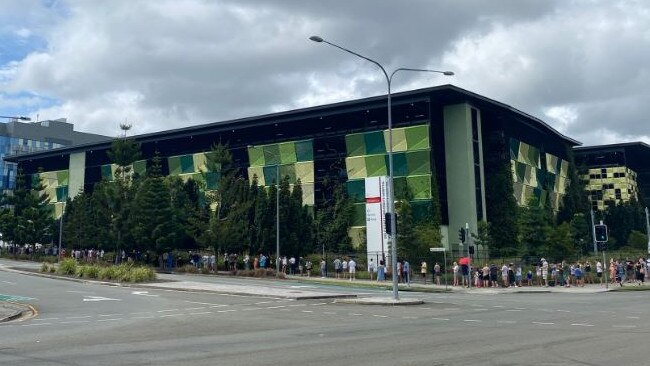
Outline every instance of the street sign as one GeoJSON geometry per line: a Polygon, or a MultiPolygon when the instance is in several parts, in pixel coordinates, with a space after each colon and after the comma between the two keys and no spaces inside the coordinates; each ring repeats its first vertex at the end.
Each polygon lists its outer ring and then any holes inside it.
{"type": "Polygon", "coordinates": [[[446,250],[446,248],[444,247],[436,247],[434,248],[430,248],[430,252],[445,252],[446,250]]]}

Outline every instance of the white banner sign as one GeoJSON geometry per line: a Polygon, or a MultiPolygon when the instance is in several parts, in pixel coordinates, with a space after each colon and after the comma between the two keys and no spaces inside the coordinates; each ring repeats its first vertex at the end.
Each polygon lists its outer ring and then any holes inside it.
{"type": "Polygon", "coordinates": [[[376,266],[379,260],[385,258],[388,254],[390,246],[390,241],[389,236],[385,234],[385,214],[389,208],[389,203],[390,191],[388,183],[388,177],[382,176],[380,177],[373,177],[365,178],[366,223],[367,253],[368,263],[372,258],[376,266]]]}

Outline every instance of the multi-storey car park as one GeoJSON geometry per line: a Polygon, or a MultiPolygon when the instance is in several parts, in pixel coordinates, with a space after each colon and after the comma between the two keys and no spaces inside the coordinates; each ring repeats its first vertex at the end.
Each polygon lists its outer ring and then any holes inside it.
{"type": "MultiPolygon", "coordinates": [[[[472,232],[476,232],[479,220],[490,221],[501,213],[492,208],[503,199],[503,171],[513,186],[506,189],[520,205],[548,203],[558,210],[570,179],[571,149],[579,143],[555,130],[543,121],[507,105],[452,85],[445,85],[393,94],[393,123],[394,181],[396,193],[411,191],[414,216],[421,218],[430,217],[434,203],[439,203],[441,228],[444,245],[454,251],[460,250],[454,234],[467,223],[472,232]]],[[[143,160],[134,164],[134,170],[143,172],[157,150],[162,158],[163,173],[189,179],[207,179],[208,190],[215,185],[218,174],[200,174],[205,168],[206,154],[214,143],[228,143],[235,162],[249,179],[257,175],[260,185],[274,185],[278,164],[281,176],[302,184],[304,202],[317,210],[332,194],[322,182],[332,179],[344,183],[356,206],[355,222],[350,234],[353,239],[363,237],[356,234],[366,229],[364,178],[387,175],[387,96],[374,97],[134,136],[141,145],[143,160]]],[[[82,190],[90,190],[103,178],[111,178],[114,171],[107,154],[112,142],[106,141],[26,154],[10,158],[23,168],[26,174],[37,174],[40,167],[57,216],[68,194],[73,197],[82,190]]],[[[359,249],[364,250],[363,243],[357,243],[359,249]]]]}
{"type": "Polygon", "coordinates": [[[578,147],[574,149],[576,164],[581,173],[580,177],[586,182],[586,189],[593,209],[603,211],[609,206],[636,200],[647,204],[650,200],[650,146],[641,142],[622,143],[593,146],[578,147]]]}

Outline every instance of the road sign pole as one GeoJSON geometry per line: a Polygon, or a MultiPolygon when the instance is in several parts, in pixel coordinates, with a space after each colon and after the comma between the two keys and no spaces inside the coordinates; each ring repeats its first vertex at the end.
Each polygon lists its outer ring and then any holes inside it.
{"type": "Polygon", "coordinates": [[[647,246],[648,254],[650,254],[650,223],[649,212],[648,207],[645,208],[646,220],[646,232],[648,240],[647,246]]]}
{"type": "Polygon", "coordinates": [[[591,216],[592,231],[593,245],[594,254],[597,254],[598,250],[597,247],[597,243],[595,229],[594,213],[593,208],[590,212],[591,216]]]}

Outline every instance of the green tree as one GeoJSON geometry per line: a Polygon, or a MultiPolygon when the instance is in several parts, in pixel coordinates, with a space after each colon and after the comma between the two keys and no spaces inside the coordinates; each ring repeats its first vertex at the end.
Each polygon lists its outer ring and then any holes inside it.
{"type": "Polygon", "coordinates": [[[569,183],[564,196],[563,196],[560,208],[557,214],[557,222],[560,223],[572,221],[576,214],[581,214],[585,215],[589,213],[591,207],[585,187],[586,187],[586,182],[580,179],[579,170],[581,171],[585,168],[578,169],[575,164],[574,154],[572,148],[567,146],[566,149],[569,163],[568,174],[569,183]]]}
{"type": "Polygon", "coordinates": [[[575,244],[575,252],[580,253],[589,252],[588,247],[592,245],[591,231],[591,227],[587,219],[583,213],[575,213],[570,223],[571,235],[572,239],[575,244]]]}
{"type": "Polygon", "coordinates": [[[539,255],[543,255],[553,261],[558,261],[566,259],[571,259],[575,254],[575,250],[571,234],[571,228],[568,222],[564,222],[558,226],[555,230],[551,230],[546,244],[540,252],[539,255]]]}
{"type": "Polygon", "coordinates": [[[627,245],[633,248],[638,249],[647,250],[648,240],[647,235],[642,232],[634,230],[632,231],[631,231],[627,240],[627,245]]]}
{"type": "Polygon", "coordinates": [[[518,254],[523,257],[537,256],[541,254],[540,251],[547,246],[550,236],[553,231],[553,219],[552,214],[548,208],[537,204],[536,202],[531,201],[527,207],[520,208],[521,212],[520,220],[519,224],[521,236],[521,246],[518,254]]]}
{"type": "Polygon", "coordinates": [[[324,247],[325,251],[348,252],[352,250],[352,242],[349,236],[349,230],[352,224],[354,209],[352,202],[348,196],[344,185],[340,183],[330,183],[333,185],[332,192],[332,196],[329,200],[325,200],[317,209],[316,214],[315,224],[317,228],[317,239],[319,246],[324,247]]]}

